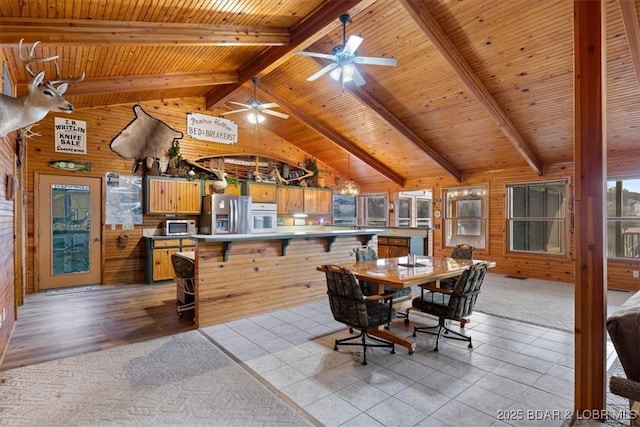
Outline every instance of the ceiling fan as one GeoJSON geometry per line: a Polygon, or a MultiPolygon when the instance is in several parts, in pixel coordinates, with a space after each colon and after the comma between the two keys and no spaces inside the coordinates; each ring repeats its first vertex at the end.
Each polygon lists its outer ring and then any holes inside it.
{"type": "Polygon", "coordinates": [[[241,103],[232,101],[228,101],[228,103],[244,107],[244,108],[222,113],[223,116],[230,114],[247,111],[250,111],[246,118],[253,124],[262,123],[265,119],[262,113],[285,119],[289,118],[289,115],[276,111],[269,110],[272,108],[279,107],[278,103],[263,103],[257,99],[257,85],[259,78],[254,76],[251,80],[253,83],[253,98],[245,103],[241,103]]]}
{"type": "Polygon", "coordinates": [[[313,81],[328,72],[334,80],[339,81],[343,84],[350,81],[354,81],[357,86],[361,86],[366,82],[354,64],[362,64],[392,66],[396,66],[398,61],[394,58],[356,56],[356,51],[362,42],[362,38],[358,36],[352,35],[346,41],[346,23],[351,21],[350,14],[342,14],[339,19],[343,26],[343,44],[333,48],[331,54],[327,54],[304,51],[297,51],[298,55],[329,59],[334,61],[306,79],[309,81],[313,81]]]}

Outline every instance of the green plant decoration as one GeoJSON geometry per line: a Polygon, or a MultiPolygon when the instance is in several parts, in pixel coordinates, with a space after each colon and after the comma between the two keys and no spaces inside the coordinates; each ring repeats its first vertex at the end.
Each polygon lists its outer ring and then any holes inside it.
{"type": "Polygon", "coordinates": [[[180,146],[178,141],[177,140],[173,143],[172,147],[167,150],[167,154],[169,157],[169,167],[172,168],[178,168],[182,159],[182,155],[180,153],[180,146]]]}

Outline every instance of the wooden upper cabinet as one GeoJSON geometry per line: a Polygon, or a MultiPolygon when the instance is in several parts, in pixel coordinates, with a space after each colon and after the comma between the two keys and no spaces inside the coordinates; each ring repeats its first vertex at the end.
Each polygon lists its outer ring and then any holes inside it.
{"type": "Polygon", "coordinates": [[[332,191],[326,189],[308,188],[304,188],[304,212],[308,214],[327,214],[331,213],[332,203],[332,191]]]}
{"type": "Polygon", "coordinates": [[[147,177],[145,214],[191,214],[196,215],[200,214],[201,206],[201,183],[199,180],[193,181],[155,177],[147,177]]]}
{"type": "Polygon", "coordinates": [[[243,195],[251,196],[252,202],[257,203],[276,203],[277,197],[276,188],[277,190],[276,184],[269,184],[254,182],[244,182],[243,195]]]}
{"type": "Polygon", "coordinates": [[[277,187],[277,214],[287,214],[304,213],[304,202],[303,187],[277,187]]]}

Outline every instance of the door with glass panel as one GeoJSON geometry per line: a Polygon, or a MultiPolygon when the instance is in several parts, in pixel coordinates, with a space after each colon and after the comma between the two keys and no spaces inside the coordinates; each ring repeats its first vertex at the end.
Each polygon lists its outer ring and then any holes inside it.
{"type": "Polygon", "coordinates": [[[35,222],[38,239],[37,252],[38,289],[44,289],[95,284],[100,282],[101,272],[101,245],[100,238],[101,216],[101,180],[97,178],[62,176],[39,175],[38,213],[35,222]]]}

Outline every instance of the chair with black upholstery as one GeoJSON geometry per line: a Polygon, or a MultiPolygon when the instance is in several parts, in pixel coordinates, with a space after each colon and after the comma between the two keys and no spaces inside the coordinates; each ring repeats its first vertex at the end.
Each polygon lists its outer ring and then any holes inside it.
{"type": "Polygon", "coordinates": [[[338,351],[339,345],[354,345],[363,347],[363,365],[367,365],[367,347],[386,347],[391,348],[391,354],[395,353],[395,344],[369,335],[370,330],[389,323],[394,313],[392,308],[393,296],[384,294],[367,296],[363,295],[360,285],[351,271],[342,267],[333,265],[324,265],[323,269],[326,276],[328,297],[331,311],[335,320],[349,326],[351,333],[354,328],[361,330],[359,334],[342,339],[335,339],[334,350],[338,351]]]}
{"type": "MultiPolygon", "coordinates": [[[[457,244],[452,251],[450,258],[455,259],[461,259],[472,260],[473,258],[475,248],[467,244],[457,244]]],[[[452,278],[442,279],[440,282],[440,288],[444,288],[449,289],[453,288],[457,280],[457,276],[452,278]]]]}
{"type": "Polygon", "coordinates": [[[195,265],[193,260],[176,254],[172,254],[171,259],[175,277],[177,296],[177,311],[180,316],[186,311],[195,309],[195,265]]]}
{"type": "MultiPolygon", "coordinates": [[[[439,341],[441,337],[467,341],[469,348],[473,347],[471,337],[453,330],[447,326],[447,321],[458,321],[469,317],[472,313],[486,273],[487,267],[486,263],[479,263],[470,267],[460,275],[452,289],[446,289],[433,286],[422,290],[421,296],[412,299],[412,308],[417,311],[438,317],[438,326],[414,327],[413,337],[418,333],[425,333],[437,336],[434,351],[438,351],[439,341]]],[[[461,329],[464,328],[464,322],[461,322],[461,329]]]]}
{"type": "MultiPolygon", "coordinates": [[[[409,298],[412,291],[410,287],[404,288],[399,288],[385,284],[384,289],[384,293],[394,293],[394,299],[396,303],[409,298]]],[[[377,260],[377,255],[374,249],[367,246],[356,248],[354,248],[356,259],[358,261],[377,260]]],[[[363,292],[366,295],[371,295],[373,286],[370,282],[366,281],[360,280],[360,284],[363,292]]],[[[397,312],[397,317],[406,317],[406,314],[402,312],[397,312]]]]}

